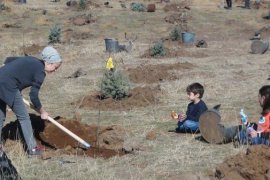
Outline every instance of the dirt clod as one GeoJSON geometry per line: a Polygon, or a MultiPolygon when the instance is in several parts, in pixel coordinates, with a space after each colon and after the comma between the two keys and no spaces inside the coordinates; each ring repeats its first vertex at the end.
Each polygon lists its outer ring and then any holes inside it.
{"type": "Polygon", "coordinates": [[[215,172],[215,176],[220,179],[266,179],[269,174],[268,172],[270,168],[270,148],[264,145],[255,145],[251,147],[246,150],[250,153],[240,153],[234,156],[227,158],[222,164],[217,167],[215,172]]]}
{"type": "Polygon", "coordinates": [[[149,140],[155,140],[157,137],[156,131],[152,130],[148,132],[146,136],[146,139],[149,140]]]}

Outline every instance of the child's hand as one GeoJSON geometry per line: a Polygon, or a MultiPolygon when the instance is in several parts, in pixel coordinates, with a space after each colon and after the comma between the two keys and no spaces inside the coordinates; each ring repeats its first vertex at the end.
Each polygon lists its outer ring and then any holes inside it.
{"type": "Polygon", "coordinates": [[[255,130],[251,127],[250,126],[247,130],[248,133],[252,138],[257,137],[257,131],[255,130]]]}
{"type": "Polygon", "coordinates": [[[186,114],[182,113],[179,113],[178,116],[178,120],[181,121],[182,121],[186,119],[186,114]]]}
{"type": "Polygon", "coordinates": [[[172,111],[171,113],[171,117],[174,119],[178,119],[178,116],[176,112],[172,111]]]}

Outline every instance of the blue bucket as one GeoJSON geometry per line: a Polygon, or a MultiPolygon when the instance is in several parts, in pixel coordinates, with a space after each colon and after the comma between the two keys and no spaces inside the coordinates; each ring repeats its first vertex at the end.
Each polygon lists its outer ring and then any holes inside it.
{"type": "Polygon", "coordinates": [[[108,38],[104,39],[105,41],[106,52],[109,52],[116,53],[120,51],[119,46],[119,45],[118,41],[117,41],[113,39],[108,38]]]}
{"type": "Polygon", "coordinates": [[[186,44],[189,44],[194,43],[195,39],[195,33],[189,32],[183,32],[181,33],[182,35],[182,42],[186,44]]]}

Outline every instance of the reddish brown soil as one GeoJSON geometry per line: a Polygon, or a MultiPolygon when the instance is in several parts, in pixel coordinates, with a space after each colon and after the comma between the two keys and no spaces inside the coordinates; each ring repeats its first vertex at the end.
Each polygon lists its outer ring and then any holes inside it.
{"type": "Polygon", "coordinates": [[[177,63],[175,64],[165,64],[151,65],[147,65],[134,68],[129,68],[127,71],[128,75],[129,73],[129,78],[131,82],[138,83],[156,83],[165,80],[174,80],[178,79],[178,76],[172,71],[179,70],[183,71],[191,69],[196,66],[190,63],[177,63]]]}
{"type": "Polygon", "coordinates": [[[100,99],[98,95],[90,95],[83,97],[83,98],[82,102],[77,102],[80,103],[79,107],[82,108],[96,109],[105,110],[129,110],[135,107],[144,107],[153,104],[158,103],[158,98],[157,96],[161,91],[159,87],[152,88],[150,87],[136,87],[130,91],[130,96],[126,98],[119,100],[115,100],[111,98],[104,99],[100,99]]]}
{"type": "Polygon", "coordinates": [[[268,147],[264,145],[254,145],[247,149],[246,153],[241,153],[237,155],[228,158],[220,165],[216,168],[215,176],[219,179],[270,179],[270,147],[268,147]]]}
{"type": "MultiPolygon", "coordinates": [[[[126,98],[119,100],[115,100],[111,98],[104,99],[100,98],[99,94],[92,94],[85,96],[75,104],[81,108],[97,109],[102,110],[129,110],[135,107],[145,107],[154,104],[159,103],[158,96],[162,93],[159,86],[151,87],[145,86],[143,87],[136,87],[130,91],[130,96],[126,98]]],[[[160,82],[166,80],[174,80],[179,79],[180,76],[176,74],[177,73],[173,71],[185,71],[193,68],[195,65],[188,63],[178,63],[174,64],[147,65],[134,68],[129,68],[127,71],[130,81],[134,83],[155,83],[160,82]]]]}
{"type": "MultiPolygon", "coordinates": [[[[83,149],[82,145],[56,126],[48,121],[41,120],[39,116],[31,115],[32,124],[34,131],[35,136],[39,143],[45,146],[47,150],[46,151],[51,153],[51,155],[55,153],[56,150],[62,152],[60,153],[69,154],[84,155],[94,157],[98,157],[109,158],[113,156],[126,154],[122,150],[124,141],[123,138],[125,131],[124,129],[118,126],[100,127],[93,125],[82,124],[81,122],[75,120],[62,118],[61,117],[55,118],[59,123],[75,134],[88,143],[92,146],[87,150],[83,149]]],[[[17,133],[20,129],[18,125],[18,121],[7,124],[3,129],[3,137],[5,141],[9,140],[22,139],[21,133],[17,133]]]]}
{"type": "Polygon", "coordinates": [[[24,54],[29,55],[35,56],[40,54],[43,49],[45,46],[35,45],[37,44],[32,44],[31,46],[23,47],[22,49],[24,53],[24,54]]]}

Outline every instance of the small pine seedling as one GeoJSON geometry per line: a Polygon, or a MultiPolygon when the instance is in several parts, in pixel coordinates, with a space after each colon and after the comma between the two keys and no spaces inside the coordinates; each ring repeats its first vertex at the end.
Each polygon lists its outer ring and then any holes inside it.
{"type": "Polygon", "coordinates": [[[131,6],[131,10],[133,11],[144,12],[146,10],[145,6],[141,3],[132,3],[131,6]]]}
{"type": "Polygon", "coordinates": [[[87,6],[86,0],[80,0],[79,3],[79,7],[81,10],[85,10],[87,6]]]}
{"type": "Polygon", "coordinates": [[[165,56],[166,54],[165,48],[162,41],[159,41],[153,45],[150,49],[150,55],[156,57],[161,56],[165,56]]]}
{"type": "Polygon", "coordinates": [[[60,41],[61,33],[61,29],[59,25],[55,24],[52,28],[49,35],[48,40],[49,38],[49,44],[59,43],[60,41]]]}
{"type": "Polygon", "coordinates": [[[114,69],[108,71],[106,71],[102,80],[101,81],[101,86],[100,84],[101,90],[101,97],[105,98],[109,98],[110,97],[114,99],[119,100],[128,96],[129,95],[130,85],[129,79],[125,76],[119,71],[114,69]]]}
{"type": "Polygon", "coordinates": [[[180,40],[182,37],[181,32],[182,34],[180,27],[176,27],[171,31],[170,36],[171,40],[174,41],[180,40]]]}

